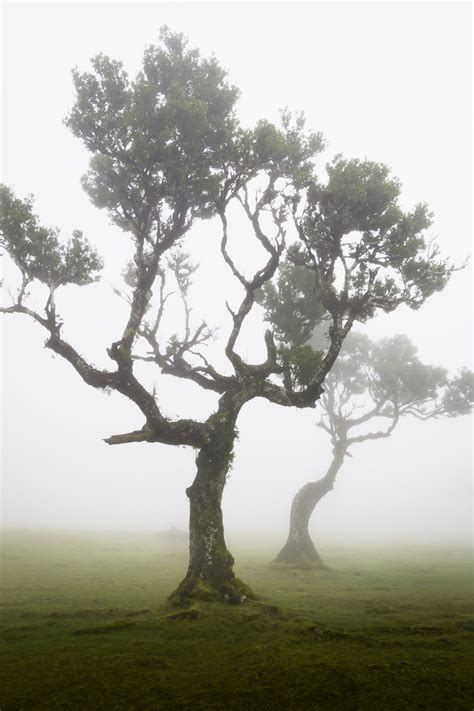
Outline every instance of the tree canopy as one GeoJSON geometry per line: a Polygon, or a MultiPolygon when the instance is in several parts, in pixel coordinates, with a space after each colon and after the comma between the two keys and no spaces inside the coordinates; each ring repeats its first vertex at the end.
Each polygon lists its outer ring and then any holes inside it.
{"type": "Polygon", "coordinates": [[[317,361],[310,349],[310,338],[317,323],[328,322],[328,336],[334,341],[335,331],[345,336],[357,321],[364,322],[379,310],[390,312],[402,304],[416,310],[434,293],[443,289],[456,267],[440,257],[438,247],[426,236],[432,217],[426,204],[419,204],[410,212],[404,212],[398,204],[401,187],[399,181],[392,177],[387,166],[367,160],[347,160],[337,155],[326,167],[327,177],[325,181],[314,178],[289,198],[288,208],[299,239],[289,246],[286,257],[274,281],[266,283],[259,297],[280,344],[282,360],[289,385],[303,375],[303,384],[310,370],[317,372],[317,361]]]}
{"type": "Polygon", "coordinates": [[[470,414],[474,400],[474,374],[464,367],[457,375],[450,376],[445,368],[423,363],[417,354],[417,348],[406,335],[399,335],[372,342],[364,333],[353,332],[347,337],[337,361],[325,382],[325,390],[320,401],[323,415],[318,425],[331,435],[332,444],[349,448],[352,444],[390,435],[401,417],[411,416],[423,420],[441,417],[453,417],[470,414]],[[389,424],[386,430],[371,431],[349,436],[349,432],[377,418],[388,420],[389,424]]]}

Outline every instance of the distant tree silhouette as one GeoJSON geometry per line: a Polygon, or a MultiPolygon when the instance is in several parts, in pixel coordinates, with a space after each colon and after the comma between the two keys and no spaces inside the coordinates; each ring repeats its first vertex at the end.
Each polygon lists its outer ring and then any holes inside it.
{"type": "Polygon", "coordinates": [[[315,508],[324,496],[331,491],[346,457],[355,444],[382,439],[390,436],[403,418],[413,417],[423,421],[440,417],[454,417],[470,413],[474,399],[474,377],[472,372],[464,370],[450,379],[445,369],[422,363],[416,353],[416,348],[406,336],[400,335],[372,343],[366,335],[352,331],[346,339],[336,362],[324,383],[324,392],[319,401],[323,414],[317,425],[328,434],[332,447],[332,459],[326,474],[319,480],[307,483],[295,495],[291,507],[288,539],[276,558],[276,562],[302,566],[322,565],[322,561],[309,534],[308,525],[315,508]]]}

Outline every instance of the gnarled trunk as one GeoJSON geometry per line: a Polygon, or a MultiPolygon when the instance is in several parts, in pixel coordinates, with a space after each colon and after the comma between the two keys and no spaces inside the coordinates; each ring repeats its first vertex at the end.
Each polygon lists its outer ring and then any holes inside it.
{"type": "Polygon", "coordinates": [[[182,605],[193,599],[216,600],[238,603],[253,596],[251,590],[235,577],[233,570],[234,558],[226,547],[221,504],[226,479],[231,462],[235,437],[235,417],[229,416],[225,417],[221,414],[217,420],[218,426],[215,433],[207,445],[200,450],[196,459],[197,473],[193,483],[186,491],[190,504],[190,558],[186,576],[169,599],[173,604],[182,605]]]}
{"type": "Polygon", "coordinates": [[[309,521],[316,505],[333,487],[336,476],[343,462],[346,450],[342,447],[335,447],[333,451],[333,459],[325,476],[320,480],[306,484],[298,491],[293,500],[290,513],[290,523],[288,539],[276,558],[274,562],[304,567],[314,567],[324,565],[309,535],[309,521]]]}

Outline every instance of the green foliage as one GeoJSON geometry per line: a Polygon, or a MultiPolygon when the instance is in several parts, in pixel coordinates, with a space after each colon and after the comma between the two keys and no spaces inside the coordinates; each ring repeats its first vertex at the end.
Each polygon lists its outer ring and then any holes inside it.
{"type": "MultiPolygon", "coordinates": [[[[426,205],[417,205],[412,212],[404,213],[399,205],[400,182],[392,177],[388,166],[370,161],[347,160],[338,155],[327,167],[327,181],[318,183],[312,172],[309,180],[300,182],[286,202],[297,227],[298,239],[289,246],[286,260],[281,263],[275,279],[263,286],[258,298],[281,346],[289,349],[309,342],[316,326],[325,321],[340,333],[344,324],[351,328],[353,321],[364,321],[374,316],[377,310],[391,311],[403,303],[416,310],[434,293],[443,289],[453,271],[453,266],[438,257],[438,249],[426,242],[425,233],[431,224],[431,216],[426,205]]],[[[391,370],[392,389],[399,397],[405,388],[407,399],[428,398],[446,384],[444,371],[414,361],[408,352],[400,353],[397,363],[411,369],[401,374],[391,370]]],[[[355,359],[352,364],[347,358],[335,366],[340,379],[344,380],[345,393],[362,394],[369,384],[364,370],[372,347],[365,343],[363,350],[352,354],[355,359]]],[[[363,346],[360,339],[350,345],[349,350],[363,346]]],[[[384,383],[385,388],[390,387],[388,378],[384,383]]],[[[401,341],[397,346],[403,351],[401,341]]],[[[382,369],[382,353],[379,364],[382,369]]]]}
{"type": "Polygon", "coordinates": [[[390,178],[390,172],[387,166],[369,161],[347,160],[338,155],[327,166],[328,180],[326,185],[314,184],[308,193],[309,203],[306,217],[308,221],[307,227],[311,230],[316,238],[328,233],[341,236],[356,231],[364,233],[385,230],[393,226],[400,214],[395,202],[400,192],[400,185],[397,180],[390,178]]]}
{"type": "Polygon", "coordinates": [[[173,251],[168,260],[168,266],[174,275],[181,293],[186,296],[191,285],[193,275],[199,266],[191,263],[189,256],[179,248],[173,251]]]}
{"type": "Polygon", "coordinates": [[[279,351],[279,356],[281,363],[285,370],[289,375],[293,389],[303,388],[309,386],[317,379],[322,360],[322,352],[316,351],[309,345],[296,345],[291,347],[282,346],[279,351]]]}
{"type": "Polygon", "coordinates": [[[371,354],[372,344],[368,336],[361,332],[355,331],[351,331],[345,339],[338,357],[333,367],[329,373],[325,381],[325,386],[332,388],[337,388],[344,393],[344,397],[351,398],[366,393],[369,385],[370,379],[368,368],[371,361],[371,354]]]}
{"type": "Polygon", "coordinates": [[[416,346],[404,335],[397,335],[372,344],[369,364],[372,374],[371,385],[373,392],[379,400],[386,400],[400,407],[411,405],[420,405],[436,400],[442,389],[447,383],[447,372],[445,368],[425,364],[418,358],[416,346]]]}
{"type": "Polygon", "coordinates": [[[462,369],[459,375],[450,380],[443,396],[443,408],[446,415],[453,416],[470,413],[474,402],[474,373],[466,369],[462,369]]]}
{"type": "Polygon", "coordinates": [[[74,231],[71,239],[66,244],[60,243],[58,230],[41,226],[37,217],[33,212],[33,203],[31,197],[24,200],[17,199],[6,185],[0,185],[0,244],[9,254],[22,273],[26,281],[38,280],[53,289],[59,286],[68,284],[85,285],[89,284],[97,279],[97,273],[102,267],[102,262],[97,253],[89,244],[80,231],[74,231]]]}
{"type": "Polygon", "coordinates": [[[271,176],[291,178],[294,188],[299,189],[310,183],[313,177],[314,167],[311,159],[324,148],[322,134],[313,132],[305,133],[305,120],[302,114],[295,117],[287,110],[282,112],[280,129],[264,119],[258,123],[253,135],[252,157],[255,164],[259,169],[267,171],[271,176]]]}
{"type": "Polygon", "coordinates": [[[141,235],[152,228],[166,230],[175,211],[188,211],[193,216],[206,216],[213,211],[216,188],[223,178],[223,165],[229,156],[237,152],[240,136],[233,110],[239,92],[225,81],[226,73],[215,60],[201,58],[198,50],[188,48],[184,35],[171,33],[166,28],[161,31],[159,45],[148,47],[144,53],[143,68],[134,81],[130,80],[121,63],[99,54],[92,62],[93,71],[82,73],[76,70],[73,75],[77,93],[76,102],[66,122],[76,136],[80,137],[93,155],[89,172],[84,180],[84,187],[96,206],[106,208],[119,227],[141,235]]]}
{"type": "Polygon", "coordinates": [[[132,261],[128,261],[125,267],[122,272],[122,277],[125,284],[132,289],[136,288],[138,281],[138,269],[136,264],[132,261]]]}
{"type": "Polygon", "coordinates": [[[311,271],[285,260],[279,268],[276,283],[267,282],[257,297],[264,308],[266,319],[271,322],[276,335],[281,342],[302,345],[309,340],[316,324],[328,315],[316,297],[315,277],[311,271]]]}
{"type": "Polygon", "coordinates": [[[416,347],[406,335],[398,335],[373,342],[366,335],[359,332],[351,332],[345,339],[340,355],[326,379],[325,386],[331,394],[330,402],[324,397],[322,404],[328,414],[336,407],[342,407],[338,412],[343,417],[353,410],[355,403],[360,401],[360,395],[367,406],[367,400],[379,405],[379,413],[389,416],[415,415],[423,419],[439,416],[454,416],[470,414],[474,400],[474,373],[464,368],[459,375],[450,379],[445,368],[423,363],[418,356],[416,347]]]}
{"type": "Polygon", "coordinates": [[[400,183],[390,176],[390,169],[383,164],[355,159],[349,160],[337,157],[327,167],[328,178],[324,184],[314,181],[307,191],[307,199],[299,219],[300,229],[305,237],[305,244],[294,244],[289,252],[291,260],[314,271],[316,263],[320,274],[316,296],[332,313],[336,310],[354,313],[356,319],[362,321],[372,316],[378,307],[389,312],[402,303],[416,309],[432,294],[443,289],[452,273],[452,267],[444,260],[438,258],[438,249],[426,242],[425,231],[431,226],[431,216],[426,205],[418,204],[412,212],[404,213],[398,203],[400,183]],[[337,284],[338,268],[344,272],[343,284],[337,284]]]}

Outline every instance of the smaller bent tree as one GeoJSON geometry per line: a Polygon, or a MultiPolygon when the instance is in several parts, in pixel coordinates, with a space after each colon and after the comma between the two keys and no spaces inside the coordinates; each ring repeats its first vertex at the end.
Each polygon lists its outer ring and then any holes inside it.
{"type": "Polygon", "coordinates": [[[329,435],[332,447],[332,460],[326,473],[321,479],[304,485],[294,497],[291,508],[288,539],[276,558],[276,562],[304,567],[319,566],[323,564],[310,536],[308,528],[310,519],[317,504],[333,488],[337,475],[354,444],[382,439],[390,436],[402,418],[411,416],[423,421],[444,416],[453,417],[470,413],[474,397],[474,378],[472,372],[465,370],[453,378],[449,378],[445,369],[424,364],[417,356],[415,347],[406,336],[400,335],[374,342],[362,333],[352,332],[346,339],[338,360],[325,381],[325,391],[319,402],[324,414],[316,425],[329,435]],[[370,430],[370,422],[376,425],[370,430]]]}
{"type": "Polygon", "coordinates": [[[405,214],[398,205],[400,187],[384,165],[338,159],[328,167],[328,180],[317,180],[314,158],[323,148],[321,135],[304,131],[304,120],[283,113],[281,127],[262,120],[254,129],[243,129],[234,111],[238,94],[217,62],[188,47],[184,36],[163,30],[159,44],[145,49],[142,71],[132,80],[119,62],[100,55],[93,60],[91,72],[73,72],[77,98],[66,123],[91,154],[90,167],[82,185],[96,207],[104,209],[130,240],[134,260],[124,276],[128,311],[116,338],[105,350],[107,367],[96,367],[66,338],[60,313],[62,287],[73,284],[83,287],[96,279],[102,264],[93,247],[77,232],[66,246],[56,231],[42,227],[34,213],[31,200],[20,200],[6,185],[1,188],[0,246],[17,266],[21,282],[15,296],[0,312],[29,316],[46,333],[46,347],[67,361],[88,386],[121,394],[137,407],[144,421],[141,429],[107,437],[108,445],[144,442],[191,447],[197,451],[195,480],[186,491],[190,504],[190,557],[188,571],[172,600],[180,604],[197,595],[239,602],[249,591],[234,577],[232,556],[225,543],[221,501],[237,435],[237,422],[241,409],[256,397],[287,407],[314,407],[326,378],[355,319],[363,321],[377,309],[391,310],[403,303],[417,309],[430,295],[443,289],[453,270],[425,241],[424,234],[431,222],[425,205],[405,214]],[[262,289],[276,274],[289,243],[292,261],[305,272],[305,285],[315,303],[321,303],[330,319],[329,342],[324,352],[306,346],[300,335],[311,333],[320,316],[320,307],[294,306],[292,322],[298,323],[299,339],[295,348],[277,347],[272,330],[262,331],[262,361],[251,364],[240,355],[238,341],[262,289]],[[204,219],[219,237],[221,257],[241,290],[236,305],[228,306],[230,325],[221,339],[220,363],[209,361],[201,350],[212,334],[203,321],[198,327],[191,323],[190,281],[194,269],[179,250],[193,238],[194,225],[204,219]],[[204,421],[167,416],[156,392],[141,375],[145,369],[182,379],[215,395],[215,408],[204,421]],[[163,316],[168,308],[165,280],[173,278],[185,306],[184,327],[179,335],[163,334],[163,316]],[[241,267],[232,257],[230,246],[245,224],[261,256],[259,265],[241,267]],[[235,230],[230,219],[237,210],[243,218],[235,230]],[[335,282],[340,267],[346,273],[342,285],[335,282]],[[42,300],[43,307],[35,307],[32,291],[42,300]]]}

